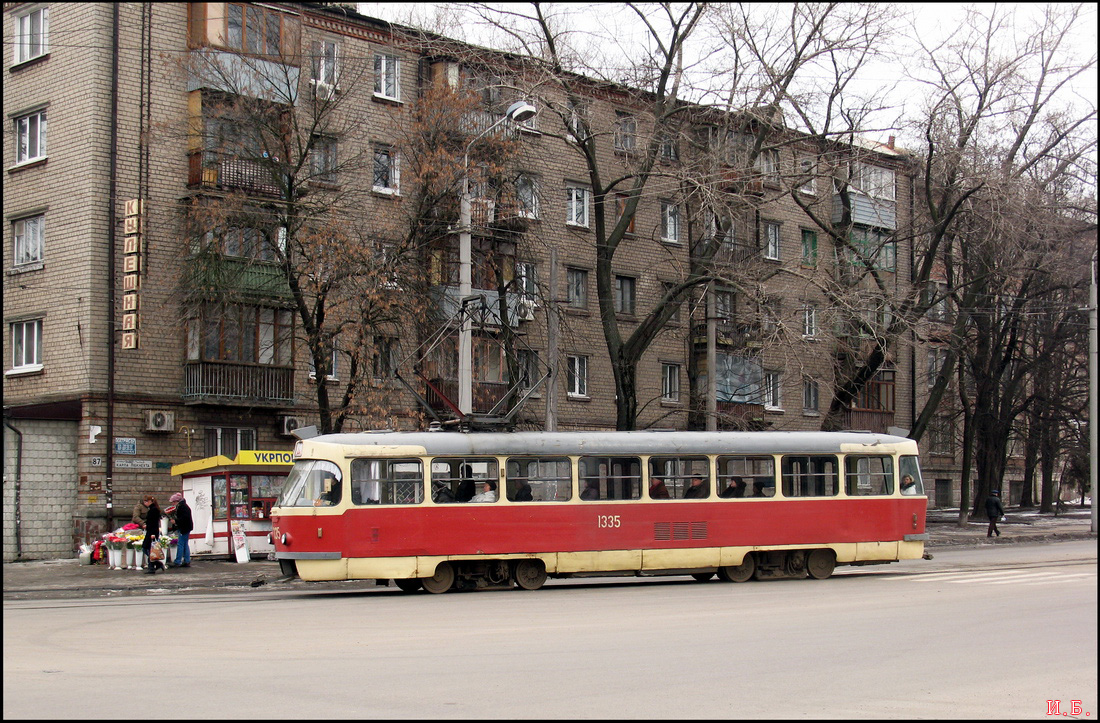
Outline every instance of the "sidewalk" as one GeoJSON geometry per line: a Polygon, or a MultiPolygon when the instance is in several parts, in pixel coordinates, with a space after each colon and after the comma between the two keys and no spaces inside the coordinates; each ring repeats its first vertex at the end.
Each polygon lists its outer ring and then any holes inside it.
{"type": "MultiPolygon", "coordinates": [[[[201,560],[193,558],[190,568],[173,568],[150,576],[141,570],[111,570],[105,565],[81,565],[77,559],[3,563],[3,600],[85,598],[247,590],[255,588],[290,590],[334,590],[351,591],[375,588],[377,584],[372,580],[309,583],[296,579],[284,579],[277,562],[257,559],[244,563],[220,559],[201,560]]],[[[972,521],[964,528],[957,527],[958,510],[930,510],[926,527],[931,536],[926,546],[930,549],[950,547],[1022,543],[1055,542],[1097,538],[1090,531],[1091,519],[1089,510],[1074,510],[1058,517],[1009,510],[1006,522],[1000,523],[1002,537],[986,538],[987,521],[972,521]]]]}

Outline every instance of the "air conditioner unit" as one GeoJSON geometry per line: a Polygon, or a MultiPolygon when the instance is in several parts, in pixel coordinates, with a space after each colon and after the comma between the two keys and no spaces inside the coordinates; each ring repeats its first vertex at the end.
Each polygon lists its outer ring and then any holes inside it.
{"type": "Polygon", "coordinates": [[[164,410],[144,410],[144,431],[152,433],[170,433],[175,431],[175,412],[164,410]]]}
{"type": "Polygon", "coordinates": [[[310,80],[316,98],[327,101],[335,99],[337,92],[337,86],[315,79],[310,80]]]}
{"type": "Polygon", "coordinates": [[[278,419],[279,431],[282,436],[292,436],[294,431],[303,425],[303,418],[291,415],[280,415],[278,419]]]}
{"type": "Polygon", "coordinates": [[[525,321],[534,321],[535,317],[534,313],[536,306],[536,302],[532,299],[521,299],[518,306],[518,319],[525,321]]]}

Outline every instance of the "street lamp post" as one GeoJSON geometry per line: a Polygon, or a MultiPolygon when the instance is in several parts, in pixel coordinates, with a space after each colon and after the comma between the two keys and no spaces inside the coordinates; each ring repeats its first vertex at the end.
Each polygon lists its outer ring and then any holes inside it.
{"type": "Polygon", "coordinates": [[[462,189],[460,209],[459,290],[461,309],[459,336],[458,360],[459,410],[464,417],[473,411],[472,352],[472,329],[466,307],[472,294],[472,275],[471,200],[469,186],[468,158],[470,149],[475,142],[505,121],[524,122],[535,116],[537,109],[525,101],[517,101],[508,108],[504,116],[474,137],[467,145],[464,154],[462,189]]]}

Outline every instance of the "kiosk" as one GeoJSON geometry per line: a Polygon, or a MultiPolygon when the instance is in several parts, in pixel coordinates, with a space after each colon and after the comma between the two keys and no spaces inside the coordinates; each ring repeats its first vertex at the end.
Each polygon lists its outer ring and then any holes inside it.
{"type": "Polygon", "coordinates": [[[189,537],[192,555],[233,556],[246,561],[251,554],[265,556],[274,549],[269,538],[271,529],[270,512],[280,493],[292,465],[292,451],[241,450],[234,460],[222,455],[176,465],[171,468],[172,475],[181,477],[182,492],[193,513],[194,529],[189,537]],[[234,545],[234,533],[238,539],[234,545]]]}

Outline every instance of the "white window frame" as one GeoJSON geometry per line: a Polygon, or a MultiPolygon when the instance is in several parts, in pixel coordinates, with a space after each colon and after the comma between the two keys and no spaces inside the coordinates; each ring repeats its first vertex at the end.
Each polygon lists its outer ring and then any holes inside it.
{"type": "Polygon", "coordinates": [[[567,282],[567,304],[569,308],[580,309],[587,309],[587,300],[588,272],[586,269],[572,268],[567,268],[566,280],[567,282]]]}
{"type": "Polygon", "coordinates": [[[47,114],[46,109],[41,109],[14,119],[15,129],[15,149],[16,165],[35,162],[47,158],[47,114]],[[32,149],[32,138],[34,142],[34,148],[32,149]]]}
{"type": "Polygon", "coordinates": [[[18,219],[12,222],[13,246],[13,266],[17,268],[42,263],[44,256],[44,238],[45,216],[41,214],[18,219]]]}
{"type": "Polygon", "coordinates": [[[43,328],[43,318],[13,321],[9,325],[9,331],[12,354],[11,361],[11,367],[6,374],[19,374],[39,371],[43,369],[42,354],[43,328]]]}
{"type": "Polygon", "coordinates": [[[820,392],[819,383],[813,379],[806,378],[803,382],[803,411],[809,413],[818,413],[820,410],[820,392]]]}
{"type": "Polygon", "coordinates": [[[384,144],[375,144],[374,149],[374,167],[372,171],[373,192],[396,195],[400,194],[400,159],[397,150],[392,146],[384,144]],[[380,155],[384,155],[388,160],[387,185],[381,186],[377,184],[378,176],[377,171],[380,155]]]}
{"type": "Polygon", "coordinates": [[[780,260],[781,245],[780,240],[781,239],[780,224],[775,222],[765,221],[762,224],[764,236],[763,251],[763,257],[768,260],[780,260]],[[771,232],[774,228],[774,233],[771,232]]]}
{"type": "Polygon", "coordinates": [[[587,398],[587,365],[588,357],[583,355],[567,355],[567,372],[566,377],[567,391],[568,397],[579,398],[587,398]]]}
{"type": "Polygon", "coordinates": [[[780,154],[779,149],[773,148],[766,148],[761,150],[756,159],[755,163],[756,169],[763,177],[764,181],[771,183],[778,183],[780,179],[780,154]]]}
{"type": "Polygon", "coordinates": [[[636,150],[637,144],[637,127],[638,123],[636,117],[628,113],[616,111],[616,123],[614,137],[614,148],[619,151],[627,153],[632,153],[636,150]]]}
{"type": "MultiPolygon", "coordinates": [[[[331,351],[330,364],[330,372],[325,376],[326,381],[336,381],[339,379],[338,374],[338,367],[339,353],[335,343],[331,351]]],[[[313,362],[312,355],[309,355],[309,377],[312,381],[316,379],[316,368],[313,362]]]]}
{"type": "Polygon", "coordinates": [[[538,180],[530,174],[523,173],[516,177],[515,187],[517,202],[517,213],[521,218],[538,219],[540,214],[539,201],[538,180]]]}
{"type": "Polygon", "coordinates": [[[800,174],[804,176],[809,175],[808,179],[800,185],[799,190],[802,194],[817,196],[816,162],[812,159],[808,158],[802,158],[799,160],[800,174]]]}
{"type": "Polygon", "coordinates": [[[662,402],[681,402],[681,384],[680,386],[681,365],[673,363],[662,363],[662,402]]]}
{"type": "Polygon", "coordinates": [[[637,281],[636,277],[621,275],[615,275],[615,286],[614,307],[616,313],[631,315],[635,313],[637,290],[637,281]]]}
{"type": "Polygon", "coordinates": [[[781,373],[777,371],[765,371],[763,376],[762,389],[763,402],[765,409],[772,410],[782,410],[781,399],[781,373]]]}
{"type": "Polygon", "coordinates": [[[861,192],[869,197],[885,201],[894,202],[896,198],[896,172],[892,169],[863,162],[857,162],[855,176],[856,186],[861,192]]]}
{"type": "Polygon", "coordinates": [[[400,79],[401,59],[396,55],[381,53],[375,53],[375,70],[374,97],[397,101],[401,101],[401,86],[400,79]],[[387,91],[392,84],[392,93],[387,91]]]}
{"type": "Polygon", "coordinates": [[[669,201],[661,200],[662,236],[662,241],[666,243],[677,244],[681,243],[680,235],[681,227],[681,216],[679,204],[669,201]]]}
{"type": "Polygon", "coordinates": [[[587,186],[569,185],[567,189],[567,225],[589,228],[589,202],[590,190],[587,186]]]}
{"type": "Polygon", "coordinates": [[[318,134],[314,137],[310,154],[310,171],[314,182],[333,185],[337,184],[338,154],[339,144],[337,139],[332,136],[318,134]]]}
{"type": "Polygon", "coordinates": [[[14,23],[14,64],[24,63],[49,53],[48,7],[42,6],[30,10],[15,16],[14,23]],[[35,15],[40,19],[37,35],[32,30],[35,15]],[[35,50],[35,41],[37,41],[37,50],[35,50]]]}
{"type": "Polygon", "coordinates": [[[803,326],[803,338],[808,339],[816,339],[818,332],[818,320],[817,315],[818,309],[816,304],[806,302],[802,305],[803,326]]]}
{"type": "Polygon", "coordinates": [[[340,67],[339,46],[336,42],[328,40],[318,40],[314,46],[316,54],[313,66],[313,75],[311,79],[316,95],[324,100],[330,100],[339,89],[339,71],[340,67]]]}

